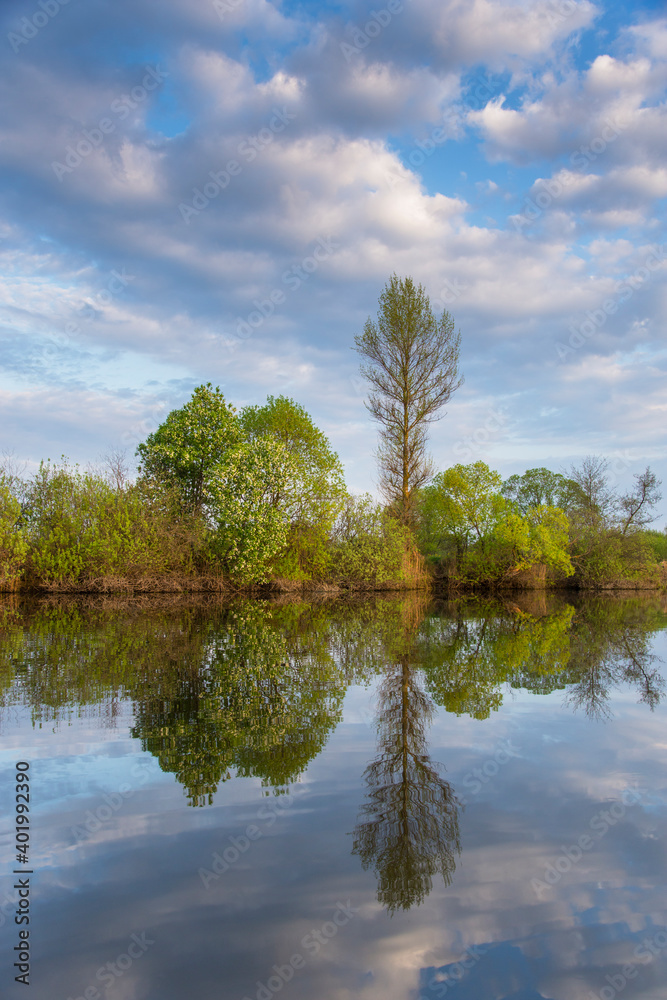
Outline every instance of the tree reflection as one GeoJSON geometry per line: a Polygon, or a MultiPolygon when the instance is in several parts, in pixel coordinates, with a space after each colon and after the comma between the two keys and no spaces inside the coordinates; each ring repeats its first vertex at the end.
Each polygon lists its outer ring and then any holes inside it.
{"type": "Polygon", "coordinates": [[[433,877],[439,872],[446,886],[450,884],[455,868],[455,855],[460,851],[458,814],[459,805],[450,783],[442,778],[428,756],[426,729],[433,712],[433,703],[421,686],[418,669],[410,665],[410,655],[403,653],[388,667],[378,690],[378,719],[379,753],[363,774],[369,793],[354,832],[353,853],[359,856],[365,869],[373,868],[378,880],[378,900],[392,913],[399,909],[407,910],[423,901],[431,890],[433,877]]]}
{"type": "MultiPolygon", "coordinates": [[[[487,601],[433,602],[427,594],[348,601],[275,603],[256,600],[227,605],[161,597],[150,601],[0,599],[0,707],[27,705],[36,726],[51,725],[78,713],[96,717],[103,726],[114,726],[123,701],[132,701],[136,715],[132,733],[183,786],[192,805],[208,804],[219,785],[232,775],[256,777],[276,792],[296,780],[323,748],[339,719],[346,687],[382,675],[378,758],[366,771],[370,799],[358,831],[357,846],[361,859],[376,868],[389,906],[392,884],[400,888],[400,868],[408,885],[427,884],[435,870],[449,870],[430,817],[439,811],[444,818],[443,843],[458,844],[454,821],[449,821],[452,792],[427,759],[424,733],[433,703],[452,713],[484,719],[499,708],[507,690],[522,688],[539,695],[564,690],[568,704],[595,719],[609,718],[613,689],[628,684],[651,710],[659,703],[665,688],[659,661],[651,651],[654,632],[666,625],[661,598],[573,597],[534,601],[529,613],[515,604],[487,601]],[[404,845],[396,832],[401,824],[412,833],[404,845]],[[440,859],[431,872],[427,858],[440,859]]],[[[415,901],[429,890],[415,890],[415,901]]]]}
{"type": "Polygon", "coordinates": [[[196,673],[182,677],[178,688],[169,700],[150,696],[137,705],[137,721],[131,733],[141,739],[143,747],[156,755],[163,770],[173,772],[184,787],[192,805],[210,804],[219,783],[230,777],[232,768],[238,776],[260,777],[265,785],[279,789],[296,780],[323,748],[331,731],[340,719],[345,688],[333,660],[325,654],[312,658],[308,644],[305,650],[283,626],[257,602],[245,602],[230,611],[224,627],[211,635],[196,673]]]}
{"type": "Polygon", "coordinates": [[[651,651],[652,638],[659,621],[656,615],[647,613],[648,609],[637,601],[614,603],[598,599],[586,603],[577,614],[572,639],[572,670],[566,703],[575,710],[582,709],[592,720],[605,721],[611,717],[610,699],[612,691],[622,685],[629,685],[639,692],[639,702],[647,704],[651,711],[658,705],[665,690],[665,681],[660,672],[660,660],[651,651]]]}

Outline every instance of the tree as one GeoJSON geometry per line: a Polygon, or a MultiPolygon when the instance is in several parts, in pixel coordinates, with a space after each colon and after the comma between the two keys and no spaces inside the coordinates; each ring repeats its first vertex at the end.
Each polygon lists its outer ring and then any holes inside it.
{"type": "Polygon", "coordinates": [[[378,723],[380,752],[364,773],[368,794],[354,831],[353,854],[360,856],[364,869],[374,869],[378,882],[377,900],[392,914],[422,903],[431,890],[434,876],[439,873],[446,887],[451,883],[460,849],[459,826],[459,802],[450,783],[441,776],[428,755],[425,724],[432,716],[433,704],[420,686],[418,674],[402,656],[396,665],[389,666],[379,690],[380,712],[378,723]]]}
{"type": "Polygon", "coordinates": [[[21,513],[21,507],[19,501],[12,495],[10,484],[0,471],[0,591],[5,587],[12,587],[21,575],[28,547],[24,534],[20,529],[21,513]]]}
{"type": "Polygon", "coordinates": [[[170,412],[160,427],[138,446],[136,453],[141,459],[140,471],[146,476],[163,480],[168,484],[179,488],[184,506],[197,514],[204,506],[213,468],[223,459],[227,451],[239,445],[242,440],[242,432],[235,408],[226,402],[219,388],[208,384],[196,387],[190,400],[181,408],[170,412]]]}
{"type": "Polygon", "coordinates": [[[599,456],[591,455],[585,457],[579,467],[571,466],[570,477],[578,489],[573,511],[575,523],[584,528],[600,530],[611,526],[616,514],[618,502],[617,494],[609,482],[608,470],[609,461],[599,456]]]}
{"type": "Polygon", "coordinates": [[[437,320],[425,291],[410,278],[401,279],[394,273],[380,296],[377,323],[368,318],[363,334],[355,337],[355,349],[366,361],[359,369],[372,388],[366,407],[381,426],[378,453],[381,491],[404,524],[413,523],[415,494],[432,476],[432,467],[426,452],[428,424],[442,417],[442,408],[463,380],[458,374],[460,335],[454,333],[454,320],[446,309],[437,320]]]}
{"type": "Polygon", "coordinates": [[[661,482],[648,466],[643,473],[635,475],[636,484],[632,492],[620,498],[619,504],[622,519],[621,532],[625,536],[629,530],[638,530],[653,522],[659,516],[652,513],[653,508],[662,500],[662,494],[660,490],[661,482]]]}
{"type": "Polygon", "coordinates": [[[277,566],[277,571],[291,577],[308,578],[323,574],[327,569],[328,550],[327,541],[336,519],[344,508],[347,495],[341,463],[325,435],[317,428],[304,408],[292,400],[282,396],[276,398],[269,396],[265,405],[244,407],[240,417],[241,426],[249,441],[272,440],[285,448],[291,462],[291,473],[280,491],[273,494],[273,503],[285,516],[289,528],[288,551],[277,566]]]}
{"type": "Polygon", "coordinates": [[[494,526],[508,505],[500,492],[502,479],[499,473],[490,469],[482,460],[468,465],[459,464],[437,474],[430,485],[423,489],[420,500],[420,532],[426,545],[435,548],[435,555],[442,549],[442,544],[448,537],[454,540],[460,555],[472,541],[480,541],[494,526]]]}
{"type": "Polygon", "coordinates": [[[525,514],[528,508],[543,506],[559,507],[566,511],[572,506],[577,490],[576,484],[559,473],[555,473],[543,467],[527,470],[522,476],[514,475],[508,478],[503,484],[501,492],[506,498],[514,503],[521,513],[525,514]]]}
{"type": "Polygon", "coordinates": [[[284,512],[274,503],[274,497],[284,491],[292,473],[293,460],[284,445],[277,441],[268,439],[257,439],[230,450],[222,461],[213,467],[211,479],[207,489],[209,515],[215,526],[213,547],[231,578],[241,584],[257,583],[266,579],[270,561],[286,546],[288,525],[284,512]]]}

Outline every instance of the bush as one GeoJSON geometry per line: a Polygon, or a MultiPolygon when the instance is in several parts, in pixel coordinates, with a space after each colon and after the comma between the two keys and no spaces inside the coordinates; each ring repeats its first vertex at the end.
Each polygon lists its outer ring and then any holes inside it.
{"type": "Polygon", "coordinates": [[[114,489],[103,477],[73,469],[66,464],[59,466],[43,462],[33,480],[27,484],[25,508],[26,533],[29,544],[28,567],[30,581],[38,585],[75,586],[85,580],[107,576],[140,577],[173,572],[190,573],[194,571],[198,552],[202,551],[203,523],[195,517],[184,517],[179,514],[175,494],[154,481],[131,484],[121,489],[114,489]]]}
{"type": "Polygon", "coordinates": [[[404,565],[406,554],[414,551],[414,545],[411,533],[407,527],[401,525],[367,494],[359,497],[349,497],[344,510],[335,526],[332,539],[331,568],[332,576],[339,582],[349,585],[372,587],[405,581],[407,576],[404,565]]]}
{"type": "Polygon", "coordinates": [[[635,582],[651,575],[656,566],[656,558],[647,532],[637,532],[624,536],[617,529],[597,532],[591,532],[578,538],[573,556],[578,580],[585,587],[598,587],[623,580],[635,582]]]}
{"type": "Polygon", "coordinates": [[[655,530],[645,530],[641,535],[652,552],[654,557],[657,562],[662,562],[667,560],[667,531],[660,532],[655,530]]]}
{"type": "Polygon", "coordinates": [[[0,589],[11,589],[19,581],[28,547],[23,533],[19,528],[21,509],[19,502],[12,494],[9,484],[0,477],[0,589]]]}

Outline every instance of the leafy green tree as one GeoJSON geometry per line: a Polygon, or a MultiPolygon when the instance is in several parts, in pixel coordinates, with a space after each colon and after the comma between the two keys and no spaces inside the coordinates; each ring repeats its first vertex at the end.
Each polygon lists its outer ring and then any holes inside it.
{"type": "Polygon", "coordinates": [[[514,513],[507,513],[495,526],[492,536],[497,548],[496,559],[500,564],[499,569],[504,575],[517,573],[539,564],[546,566],[564,576],[572,575],[573,567],[568,554],[568,521],[564,512],[557,507],[539,506],[527,509],[524,517],[514,513]]]}
{"type": "Polygon", "coordinates": [[[494,527],[507,507],[507,503],[501,493],[502,479],[499,473],[492,470],[482,460],[468,465],[458,464],[436,475],[431,484],[421,491],[419,512],[420,516],[419,535],[427,550],[435,554],[442,554],[448,540],[454,540],[459,555],[463,553],[472,542],[482,540],[494,527]]]}
{"type": "Polygon", "coordinates": [[[276,573],[303,579],[325,575],[328,563],[328,537],[336,519],[343,509],[347,495],[341,463],[326,437],[315,425],[305,409],[292,400],[282,396],[276,398],[269,396],[265,405],[245,407],[240,418],[242,429],[250,441],[273,440],[282,444],[290,456],[290,475],[273,497],[273,504],[284,514],[289,526],[287,550],[275,566],[276,573]]]}
{"type": "Polygon", "coordinates": [[[31,584],[60,588],[80,586],[105,577],[133,578],[174,573],[189,574],[194,571],[197,553],[202,547],[202,523],[195,517],[183,513],[173,490],[148,479],[116,489],[103,476],[82,472],[65,464],[42,463],[38,471],[25,487],[22,518],[28,543],[27,576],[31,584]]]}
{"type": "Polygon", "coordinates": [[[234,407],[226,402],[219,388],[208,384],[196,387],[190,400],[182,407],[171,412],[157,430],[138,446],[137,453],[141,460],[140,470],[145,476],[154,477],[178,488],[185,508],[199,513],[204,507],[214,468],[221,462],[229,450],[239,446],[242,441],[242,430],[234,407]]]}
{"type": "Polygon", "coordinates": [[[442,416],[442,409],[463,380],[458,373],[461,334],[455,334],[453,317],[445,310],[437,320],[424,289],[410,278],[401,279],[394,273],[380,296],[377,323],[368,318],[362,335],[355,337],[355,349],[365,360],[360,369],[362,375],[370,383],[371,391],[366,407],[381,426],[378,454],[381,490],[399,520],[406,525],[414,523],[416,492],[432,477],[432,467],[426,451],[428,425],[442,416]]]}
{"type": "Polygon", "coordinates": [[[513,475],[504,482],[501,488],[502,495],[512,502],[521,514],[525,514],[528,508],[544,506],[557,507],[567,511],[575,501],[577,490],[576,484],[559,473],[555,473],[543,467],[528,470],[522,475],[513,475]]]}
{"type": "Polygon", "coordinates": [[[232,579],[241,584],[256,583],[266,579],[271,562],[285,547],[288,533],[288,522],[284,511],[276,504],[275,497],[283,494],[288,486],[295,464],[293,457],[283,443],[267,438],[259,438],[230,450],[222,461],[213,467],[207,491],[209,512],[214,524],[213,550],[232,579]]]}

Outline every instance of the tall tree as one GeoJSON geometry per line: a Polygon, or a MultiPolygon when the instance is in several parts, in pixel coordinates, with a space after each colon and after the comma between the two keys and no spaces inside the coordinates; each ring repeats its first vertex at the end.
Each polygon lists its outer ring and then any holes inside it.
{"type": "Polygon", "coordinates": [[[381,426],[378,454],[381,491],[403,523],[409,524],[413,521],[416,492],[432,477],[432,466],[426,451],[428,424],[442,417],[442,408],[464,379],[458,375],[460,334],[454,332],[454,319],[446,309],[437,320],[424,289],[409,277],[401,279],[394,273],[380,296],[377,323],[368,318],[362,335],[355,337],[355,350],[366,360],[359,369],[372,388],[366,406],[381,426]]]}

